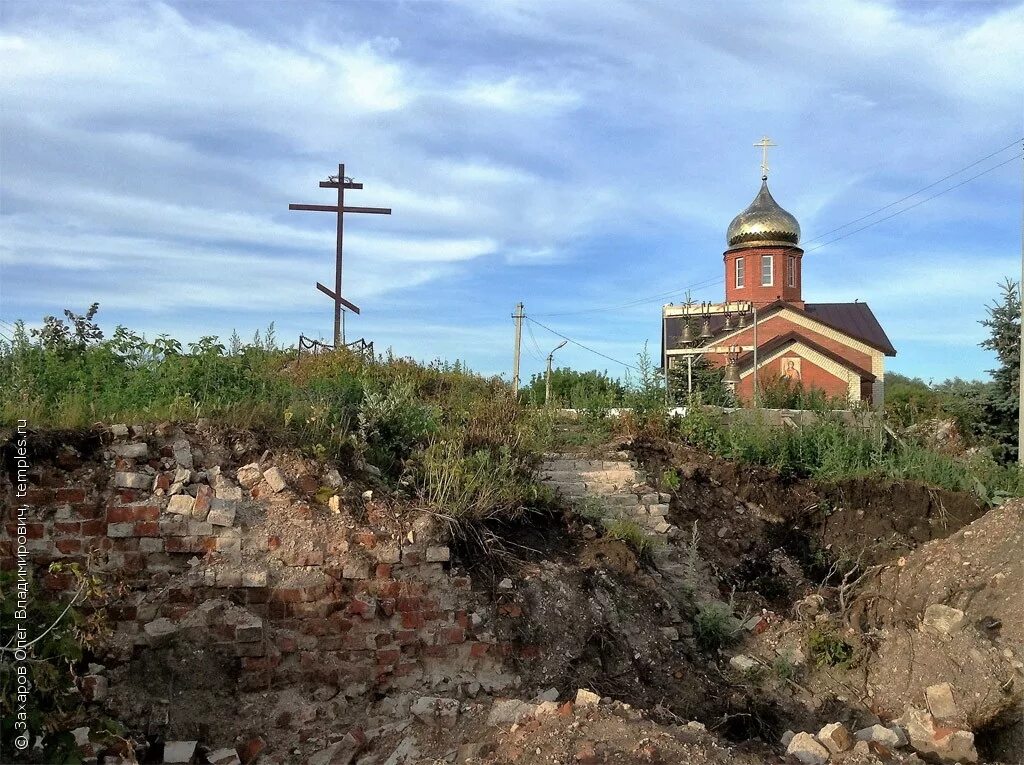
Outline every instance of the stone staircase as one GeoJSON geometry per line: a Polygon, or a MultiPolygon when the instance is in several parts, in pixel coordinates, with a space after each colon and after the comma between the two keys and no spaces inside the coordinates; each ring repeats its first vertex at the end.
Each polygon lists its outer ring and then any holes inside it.
{"type": "Polygon", "coordinates": [[[591,459],[569,454],[548,454],[541,466],[541,480],[572,504],[592,504],[602,509],[606,517],[633,520],[651,534],[675,536],[678,530],[667,521],[670,497],[651,488],[635,465],[625,457],[617,458],[591,459]]]}

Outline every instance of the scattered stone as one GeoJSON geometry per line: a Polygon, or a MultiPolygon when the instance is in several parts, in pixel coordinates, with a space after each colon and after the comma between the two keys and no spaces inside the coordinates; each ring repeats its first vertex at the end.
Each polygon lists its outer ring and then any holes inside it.
{"type": "Polygon", "coordinates": [[[805,665],[806,661],[805,655],[799,647],[794,645],[787,645],[785,646],[780,646],[776,648],[776,654],[783,660],[787,662],[793,667],[801,667],[805,665]]]}
{"type": "Polygon", "coordinates": [[[115,424],[110,426],[110,432],[114,438],[127,438],[129,434],[129,427],[125,424],[115,424]]]}
{"type": "Polygon", "coordinates": [[[233,504],[220,499],[214,499],[210,511],[207,517],[207,522],[214,526],[229,527],[233,525],[235,519],[236,511],[233,504]]]}
{"type": "Polygon", "coordinates": [[[111,447],[111,451],[115,454],[121,457],[131,459],[147,459],[149,451],[148,443],[143,442],[141,443],[119,444],[111,447]]]}
{"type": "Polygon", "coordinates": [[[780,741],[783,747],[787,747],[794,737],[796,735],[794,731],[790,730],[786,730],[781,736],[780,741]]]}
{"type": "Polygon", "coordinates": [[[164,744],[164,763],[191,763],[197,747],[198,741],[169,741],[164,744]]]}
{"type": "Polygon", "coordinates": [[[939,604],[931,604],[925,610],[923,624],[941,634],[950,634],[963,628],[966,622],[966,616],[964,612],[958,609],[939,604]]]}
{"type": "Polygon", "coordinates": [[[277,493],[283,490],[287,487],[287,482],[280,468],[274,466],[263,472],[263,477],[273,492],[277,493]]]}
{"type": "Polygon", "coordinates": [[[599,705],[600,700],[600,696],[597,694],[585,689],[578,689],[575,699],[576,706],[580,708],[599,705]]]}
{"type": "Polygon", "coordinates": [[[255,736],[237,747],[238,758],[242,761],[242,765],[250,765],[255,762],[261,753],[265,750],[267,745],[262,736],[255,736]]]}
{"type": "Polygon", "coordinates": [[[242,571],[242,587],[266,587],[268,583],[268,573],[265,569],[258,571],[242,571]]]}
{"type": "Polygon", "coordinates": [[[854,740],[849,730],[842,723],[833,723],[824,726],[818,733],[817,738],[832,754],[836,754],[847,751],[854,746],[854,740]]]}
{"type": "Polygon", "coordinates": [[[215,494],[216,498],[222,501],[238,501],[243,499],[242,491],[241,487],[231,483],[226,479],[221,478],[215,488],[215,494]]]}
{"type": "Polygon", "coordinates": [[[933,717],[939,720],[948,721],[958,718],[958,709],[953,697],[951,685],[947,682],[930,686],[925,690],[927,706],[933,717]]]}
{"type": "Polygon", "coordinates": [[[81,748],[89,744],[89,736],[90,728],[86,726],[71,730],[71,732],[75,740],[76,745],[81,748]]]}
{"type": "Polygon", "coordinates": [[[559,694],[558,688],[551,687],[540,694],[536,698],[537,702],[552,701],[557,701],[559,694]]]}
{"type": "Polygon", "coordinates": [[[189,495],[185,494],[177,494],[169,498],[167,509],[168,514],[169,513],[187,516],[191,515],[194,508],[195,499],[189,495]]]}
{"type": "Polygon", "coordinates": [[[674,627],[664,627],[660,629],[663,636],[670,641],[678,641],[680,638],[679,631],[674,627]]]}
{"type": "Polygon", "coordinates": [[[861,729],[855,732],[854,736],[858,741],[877,742],[889,747],[894,748],[900,746],[899,736],[889,727],[880,724],[876,724],[869,727],[861,729]]]}
{"type": "Polygon", "coordinates": [[[324,481],[326,485],[332,488],[340,488],[343,482],[342,476],[336,468],[332,468],[325,473],[324,477],[324,481]]]}
{"type": "Polygon", "coordinates": [[[241,765],[241,761],[238,756],[235,748],[222,748],[211,752],[206,756],[211,765],[241,765]]]}
{"type": "Polygon", "coordinates": [[[332,495],[328,500],[328,506],[332,513],[336,514],[340,514],[342,509],[341,501],[341,497],[338,495],[332,495]]]}
{"type": "Polygon", "coordinates": [[[146,636],[148,644],[153,647],[157,647],[166,644],[174,636],[177,631],[177,626],[166,617],[161,617],[143,625],[143,631],[146,636]]]}
{"type": "Polygon", "coordinates": [[[429,726],[440,724],[447,728],[455,724],[459,711],[459,701],[455,699],[439,697],[420,697],[410,706],[410,714],[429,726]]]}
{"type": "Polygon", "coordinates": [[[367,490],[362,493],[361,497],[365,501],[370,501],[373,496],[373,490],[367,490]]]}
{"type": "Polygon", "coordinates": [[[910,745],[920,754],[939,759],[944,762],[971,763],[979,762],[974,742],[974,734],[969,731],[937,726],[933,717],[926,711],[910,706],[897,722],[906,730],[910,745]]]}
{"type": "Polygon", "coordinates": [[[507,577],[502,579],[499,583],[497,587],[500,590],[505,591],[509,591],[513,589],[513,581],[507,577]]]}
{"type": "Polygon", "coordinates": [[[825,765],[829,759],[829,751],[809,733],[801,732],[794,735],[787,747],[786,755],[794,758],[803,765],[825,765]]]}
{"type": "Polygon", "coordinates": [[[193,470],[186,468],[178,467],[174,472],[172,480],[172,483],[177,484],[185,484],[190,483],[193,477],[193,470]]]}
{"type": "Polygon", "coordinates": [[[757,668],[759,665],[757,661],[751,657],[743,654],[739,654],[732,657],[729,662],[732,668],[740,672],[746,672],[757,668]]]}
{"type": "Polygon", "coordinates": [[[546,700],[538,704],[533,715],[538,718],[549,715],[553,715],[557,714],[560,706],[557,701],[552,700],[550,701],[546,700]]]}
{"type": "Polygon", "coordinates": [[[152,485],[152,477],[144,473],[136,472],[115,472],[114,482],[116,487],[120,488],[141,489],[149,489],[152,485]]]}
{"type": "Polygon", "coordinates": [[[487,726],[498,726],[518,723],[522,719],[532,717],[536,711],[534,705],[515,699],[499,699],[494,702],[487,719],[487,726]]]}
{"type": "Polygon", "coordinates": [[[446,562],[450,560],[450,549],[446,546],[428,546],[426,550],[426,562],[446,562]]]}
{"type": "Polygon", "coordinates": [[[379,468],[371,464],[367,463],[364,468],[365,472],[371,476],[375,477],[380,478],[382,474],[379,468]]]}
{"type": "Polygon", "coordinates": [[[172,451],[173,457],[180,467],[191,470],[194,466],[191,444],[185,439],[179,439],[172,444],[172,451]]]}
{"type": "Polygon", "coordinates": [[[236,478],[239,484],[246,488],[251,488],[262,479],[262,473],[257,463],[251,463],[239,468],[236,473],[236,478]]]}

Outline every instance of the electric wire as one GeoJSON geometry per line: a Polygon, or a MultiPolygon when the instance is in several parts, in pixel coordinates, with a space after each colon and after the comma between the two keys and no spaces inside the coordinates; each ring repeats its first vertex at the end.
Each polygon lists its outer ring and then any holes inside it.
{"type": "Polygon", "coordinates": [[[527,323],[527,329],[530,340],[532,343],[533,347],[532,349],[528,343],[526,346],[527,350],[539,363],[543,364],[545,363],[542,352],[532,330],[531,326],[527,323]]]}
{"type": "Polygon", "coordinates": [[[550,327],[527,316],[527,321],[531,322],[565,340],[581,348],[604,358],[615,363],[638,372],[641,371],[635,366],[614,358],[592,348],[574,339],[555,330],[550,327]]]}
{"type": "MultiPolygon", "coordinates": [[[[937,185],[958,175],[1018,145],[1024,138],[1015,141],[895,201],[813,238],[803,241],[804,245],[817,241],[906,201],[937,185]]],[[[923,199],[863,226],[822,243],[805,249],[805,253],[812,252],[851,236],[906,212],[975,180],[1017,159],[1019,155],[1010,158],[923,199]]],[[[641,304],[655,302],[672,295],[715,286],[724,282],[724,277],[717,277],[663,293],[642,297],[624,304],[586,309],[576,311],[536,314],[545,317],[567,316],[619,310],[641,304]]]]}
{"type": "Polygon", "coordinates": [[[1009,159],[991,167],[956,184],[923,199],[915,203],[847,233],[805,250],[805,252],[811,252],[850,236],[909,211],[931,200],[943,195],[1018,159],[1018,156],[1014,156],[1009,159]]]}
{"type": "Polygon", "coordinates": [[[820,240],[832,234],[850,226],[872,217],[877,214],[902,203],[937,185],[958,175],[1005,151],[1018,145],[1024,138],[1020,138],[982,158],[975,161],[946,176],[923,187],[895,201],[881,207],[873,211],[804,242],[806,244],[820,240]]]}

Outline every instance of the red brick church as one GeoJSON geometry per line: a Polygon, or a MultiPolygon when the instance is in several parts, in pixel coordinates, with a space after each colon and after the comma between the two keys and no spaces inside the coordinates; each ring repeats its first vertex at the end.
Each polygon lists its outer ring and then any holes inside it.
{"type": "Polygon", "coordinates": [[[884,400],[884,359],[897,353],[867,303],[813,303],[804,301],[799,222],[773,199],[767,184],[767,159],[762,162],[762,185],[753,202],[731,221],[727,231],[727,248],[724,254],[725,302],[683,305],[670,304],[663,307],[663,355],[670,367],[686,366],[686,356],[697,351],[713,364],[726,367],[726,379],[732,381],[739,399],[751,401],[754,389],[756,344],[757,385],[762,386],[773,376],[801,382],[805,388],[820,388],[830,396],[842,396],[880,408],[884,400]]]}

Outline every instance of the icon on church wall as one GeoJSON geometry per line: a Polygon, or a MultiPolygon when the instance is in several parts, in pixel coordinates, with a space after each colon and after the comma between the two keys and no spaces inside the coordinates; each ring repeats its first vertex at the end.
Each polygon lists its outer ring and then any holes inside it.
{"type": "Polygon", "coordinates": [[[781,360],[781,377],[789,380],[794,383],[801,381],[801,365],[802,359],[799,357],[789,357],[781,360]]]}

